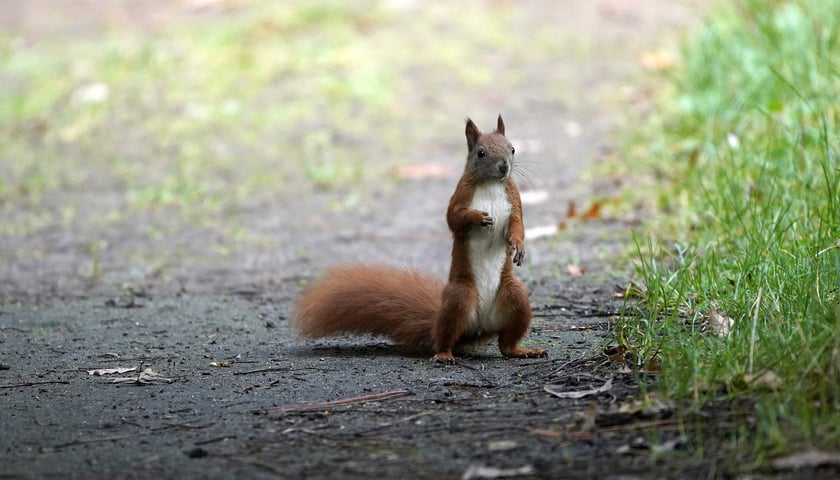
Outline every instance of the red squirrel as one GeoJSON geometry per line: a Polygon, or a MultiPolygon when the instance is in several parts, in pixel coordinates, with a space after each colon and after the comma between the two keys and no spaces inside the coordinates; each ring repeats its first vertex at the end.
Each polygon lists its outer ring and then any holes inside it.
{"type": "Polygon", "coordinates": [[[317,282],[305,289],[297,301],[291,323],[294,330],[303,337],[314,338],[350,333],[369,333],[387,336],[411,350],[434,352],[433,362],[455,364],[454,350],[483,343],[497,336],[500,350],[505,357],[531,358],[548,356],[544,349],[521,349],[519,343],[528,331],[531,319],[530,299],[524,286],[513,274],[513,265],[521,266],[525,256],[522,210],[519,191],[512,177],[515,149],[505,136],[505,124],[500,114],[494,133],[482,134],[473,121],[467,118],[465,130],[468,152],[465,169],[449,202],[446,219],[453,236],[452,258],[448,281],[444,283],[412,271],[382,266],[351,265],[332,268],[317,282]]]}

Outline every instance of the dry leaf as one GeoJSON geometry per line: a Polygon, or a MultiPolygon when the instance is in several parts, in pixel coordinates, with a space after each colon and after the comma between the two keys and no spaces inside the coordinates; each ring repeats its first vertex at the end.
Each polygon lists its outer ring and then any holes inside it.
{"type": "Polygon", "coordinates": [[[566,268],[567,271],[571,276],[576,277],[582,276],[586,273],[586,269],[572,264],[568,264],[566,268]]]}
{"type": "Polygon", "coordinates": [[[640,63],[647,69],[655,71],[661,71],[669,69],[677,65],[678,59],[674,54],[667,50],[659,49],[659,50],[643,53],[640,59],[640,63]]]}
{"type": "Polygon", "coordinates": [[[673,411],[674,407],[673,403],[669,400],[660,396],[661,395],[654,392],[641,399],[634,399],[621,403],[618,408],[619,413],[652,415],[665,413],[673,411]]]}
{"type": "Polygon", "coordinates": [[[600,201],[594,203],[580,218],[587,220],[593,220],[601,218],[601,208],[604,202],[600,201]]]}
{"type": "Polygon", "coordinates": [[[567,218],[574,218],[577,216],[576,207],[574,200],[569,200],[568,205],[567,214],[567,218]]]}
{"type": "Polygon", "coordinates": [[[781,378],[771,370],[769,370],[756,375],[746,374],[744,375],[743,379],[746,384],[753,387],[766,389],[773,391],[779,390],[783,386],[783,382],[781,378]]]}
{"type": "Polygon", "coordinates": [[[711,332],[720,337],[728,337],[734,324],[734,320],[730,317],[724,315],[718,312],[716,308],[712,307],[709,313],[708,324],[711,332]]]}
{"type": "Polygon", "coordinates": [[[515,449],[519,447],[519,443],[514,440],[498,440],[489,442],[487,447],[489,451],[507,451],[515,449]]]}
{"type": "Polygon", "coordinates": [[[231,360],[225,360],[221,361],[214,361],[210,363],[211,366],[218,367],[230,367],[234,362],[231,360]]]}
{"type": "Polygon", "coordinates": [[[491,467],[473,465],[468,468],[462,476],[462,480],[485,479],[493,479],[533,475],[535,471],[534,467],[530,465],[526,465],[518,468],[502,469],[491,467]]]}
{"type": "Polygon", "coordinates": [[[655,355],[647,362],[646,369],[647,372],[662,372],[662,366],[661,361],[658,356],[655,355]]]}
{"type": "Polygon", "coordinates": [[[554,396],[563,399],[578,399],[602,393],[608,391],[612,388],[612,378],[608,378],[602,386],[595,388],[586,390],[566,391],[560,391],[555,389],[555,386],[549,385],[544,386],[544,390],[554,396]]]}
{"type": "Polygon", "coordinates": [[[90,370],[87,370],[87,374],[95,376],[100,376],[114,374],[121,374],[137,370],[137,367],[118,367],[116,368],[102,368],[90,370]]]}
{"type": "Polygon", "coordinates": [[[622,345],[612,344],[614,345],[608,345],[603,351],[604,354],[608,356],[611,361],[622,364],[626,364],[625,356],[627,349],[622,345]]]}
{"type": "Polygon", "coordinates": [[[173,383],[176,379],[164,377],[148,368],[139,373],[139,375],[132,377],[122,377],[113,379],[110,383],[121,384],[125,384],[141,386],[160,384],[168,384],[173,383]]]}

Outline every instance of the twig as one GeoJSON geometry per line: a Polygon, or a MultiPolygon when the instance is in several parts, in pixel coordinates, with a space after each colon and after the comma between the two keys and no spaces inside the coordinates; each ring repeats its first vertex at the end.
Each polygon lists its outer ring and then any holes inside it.
{"type": "Polygon", "coordinates": [[[211,423],[206,425],[193,425],[189,422],[185,422],[183,423],[166,425],[149,429],[143,431],[128,434],[94,438],[78,439],[65,443],[53,446],[54,449],[59,449],[71,446],[120,440],[152,435],[165,430],[173,428],[180,428],[197,429],[206,428],[213,425],[215,423],[211,423]]]}
{"type": "Polygon", "coordinates": [[[265,414],[271,412],[286,413],[293,412],[314,411],[326,409],[333,407],[373,401],[384,400],[408,395],[412,392],[403,389],[375,394],[348,398],[330,401],[322,402],[304,403],[304,404],[273,407],[257,410],[253,413],[265,414]]]}
{"type": "MultiPolygon", "coordinates": [[[[264,368],[250,370],[233,372],[233,375],[242,375],[258,373],[277,371],[291,371],[290,367],[268,367],[264,368]]],[[[242,362],[237,362],[240,363],[242,362]]]]}
{"type": "Polygon", "coordinates": [[[7,388],[13,388],[35,386],[47,384],[68,384],[71,382],[67,381],[55,380],[53,381],[48,381],[28,382],[16,384],[0,385],[0,389],[7,388]]]}

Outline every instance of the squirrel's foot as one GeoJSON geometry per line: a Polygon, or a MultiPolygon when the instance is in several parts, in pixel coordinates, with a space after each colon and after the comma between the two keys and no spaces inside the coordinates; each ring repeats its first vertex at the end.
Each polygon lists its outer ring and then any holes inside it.
{"type": "Polygon", "coordinates": [[[514,349],[506,350],[502,351],[502,355],[506,357],[517,358],[543,358],[548,357],[548,352],[542,348],[528,349],[512,348],[514,349]]]}
{"type": "Polygon", "coordinates": [[[523,242],[514,240],[512,236],[508,241],[510,246],[511,246],[510,253],[513,263],[520,267],[525,258],[525,250],[523,242]]]}
{"type": "Polygon", "coordinates": [[[430,360],[434,363],[440,363],[452,365],[456,364],[455,358],[451,352],[446,351],[440,352],[434,355],[430,360]]]}

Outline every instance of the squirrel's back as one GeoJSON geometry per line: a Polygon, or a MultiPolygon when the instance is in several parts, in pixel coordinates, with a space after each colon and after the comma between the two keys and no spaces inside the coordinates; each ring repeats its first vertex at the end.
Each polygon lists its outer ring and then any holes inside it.
{"type": "Polygon", "coordinates": [[[291,321],[292,328],[302,337],[317,338],[352,333],[366,333],[387,336],[411,350],[418,351],[430,351],[433,345],[432,326],[442,302],[443,282],[414,271],[389,267],[362,265],[349,265],[332,268],[317,282],[305,289],[297,301],[291,321]]]}

